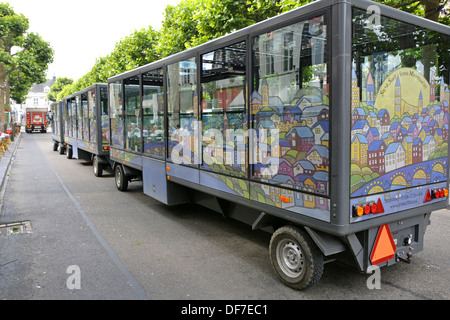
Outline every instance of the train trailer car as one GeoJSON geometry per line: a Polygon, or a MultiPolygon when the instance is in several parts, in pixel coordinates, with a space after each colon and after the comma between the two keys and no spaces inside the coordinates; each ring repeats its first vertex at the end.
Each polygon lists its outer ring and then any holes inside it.
{"type": "Polygon", "coordinates": [[[108,79],[111,153],[117,189],[125,191],[132,178],[142,179],[144,193],[168,205],[197,203],[251,225],[252,229],[262,229],[272,232],[269,252],[274,269],[282,281],[293,288],[300,289],[310,286],[320,280],[326,260],[349,260],[363,273],[373,266],[381,267],[408,260],[423,249],[425,233],[432,211],[446,208],[448,200],[448,150],[450,39],[450,28],[374,2],[353,0],[331,1],[318,1],[191,49],[108,79]]]}
{"type": "Polygon", "coordinates": [[[65,97],[63,101],[64,141],[66,145],[65,151],[67,158],[71,159],[72,157],[88,161],[92,161],[95,175],[102,176],[104,167],[109,165],[109,125],[107,84],[96,84],[65,97]]]}
{"type": "Polygon", "coordinates": [[[57,151],[59,147],[59,154],[64,154],[65,152],[64,130],[63,113],[63,101],[57,101],[50,104],[51,116],[51,123],[52,135],[53,151],[57,151]]]}

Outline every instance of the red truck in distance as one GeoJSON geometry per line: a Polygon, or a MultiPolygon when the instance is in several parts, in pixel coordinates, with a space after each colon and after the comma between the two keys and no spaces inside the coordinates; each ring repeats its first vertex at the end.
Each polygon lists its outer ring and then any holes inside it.
{"type": "Polygon", "coordinates": [[[27,108],[26,111],[26,127],[25,129],[27,133],[31,133],[34,131],[39,131],[44,133],[47,132],[48,124],[47,120],[47,116],[48,110],[45,108],[27,108]]]}

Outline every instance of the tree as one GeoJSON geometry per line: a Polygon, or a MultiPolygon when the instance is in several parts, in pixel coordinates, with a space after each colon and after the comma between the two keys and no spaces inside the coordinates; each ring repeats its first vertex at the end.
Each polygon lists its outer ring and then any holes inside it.
{"type": "Polygon", "coordinates": [[[127,71],[160,59],[155,49],[159,40],[159,33],[150,26],[140,30],[136,30],[130,35],[117,42],[113,51],[105,57],[101,57],[97,59],[94,65],[89,72],[82,77],[75,83],[64,86],[55,99],[61,100],[66,96],[81,90],[95,83],[106,83],[111,76],[127,71]]]}
{"type": "Polygon", "coordinates": [[[37,33],[27,33],[29,26],[28,19],[22,14],[17,14],[8,4],[0,3],[0,88],[1,92],[0,97],[0,124],[2,129],[6,129],[6,122],[4,110],[9,110],[9,100],[11,98],[20,103],[23,100],[34,83],[40,83],[45,81],[45,73],[49,65],[53,60],[53,51],[49,44],[42,39],[37,33]]]}
{"type": "MultiPolygon", "coordinates": [[[[151,27],[137,31],[117,43],[115,49],[108,56],[99,58],[92,69],[76,83],[66,87],[61,91],[60,96],[78,91],[96,82],[106,82],[109,77],[185,50],[240,29],[314,1],[311,0],[181,0],[176,6],[168,5],[165,10],[165,17],[161,30],[155,31],[151,27]]],[[[440,11],[448,0],[375,0],[378,2],[421,16],[434,19],[439,16],[440,11]]],[[[450,18],[440,16],[439,21],[450,26],[450,18]]]]}
{"type": "Polygon", "coordinates": [[[47,99],[51,101],[57,101],[57,97],[60,91],[61,92],[63,88],[64,87],[73,83],[73,79],[65,77],[59,77],[61,78],[57,78],[55,82],[50,89],[50,91],[47,95],[47,99]]]}
{"type": "Polygon", "coordinates": [[[160,31],[160,42],[157,50],[160,56],[164,57],[179,52],[206,42],[274,16],[282,12],[281,1],[277,0],[224,0],[220,1],[212,0],[183,0],[176,6],[166,6],[165,17],[162,28],[160,31]]]}

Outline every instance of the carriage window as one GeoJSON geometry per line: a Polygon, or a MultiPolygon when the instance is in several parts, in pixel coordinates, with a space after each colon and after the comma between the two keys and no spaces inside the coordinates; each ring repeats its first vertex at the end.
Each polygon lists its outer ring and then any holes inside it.
{"type": "Polygon", "coordinates": [[[351,126],[351,192],[353,196],[359,196],[378,193],[447,180],[448,146],[448,124],[449,96],[450,36],[381,15],[377,28],[367,25],[367,12],[359,9],[353,9],[353,35],[351,81],[351,126]]]}
{"type": "Polygon", "coordinates": [[[121,80],[113,83],[111,83],[109,92],[110,94],[109,100],[110,104],[111,132],[112,146],[116,148],[123,149],[124,147],[124,125],[123,106],[122,102],[123,97],[121,80]]]}
{"type": "Polygon", "coordinates": [[[100,111],[101,120],[102,136],[102,141],[103,145],[106,145],[110,143],[109,140],[110,140],[109,131],[109,125],[108,104],[108,91],[106,87],[101,87],[100,90],[100,107],[99,105],[100,111]]]}
{"type": "Polygon", "coordinates": [[[92,142],[96,142],[96,136],[97,128],[96,115],[95,94],[95,89],[88,91],[88,111],[89,119],[88,117],[89,135],[89,141],[92,142]]]}
{"type": "Polygon", "coordinates": [[[84,140],[89,140],[89,128],[88,124],[89,120],[88,116],[88,93],[85,93],[81,94],[81,107],[82,111],[81,118],[81,126],[80,124],[82,136],[80,137],[84,140]]]}
{"type": "Polygon", "coordinates": [[[73,136],[80,139],[82,138],[82,108],[81,103],[80,96],[77,96],[73,99],[73,103],[74,109],[73,108],[74,113],[73,115],[75,120],[74,125],[74,131],[73,136]]]}
{"type": "Polygon", "coordinates": [[[141,126],[140,101],[139,76],[134,76],[123,80],[124,86],[125,108],[125,131],[126,137],[125,146],[127,150],[140,153],[142,148],[141,139],[141,126]]]}
{"type": "Polygon", "coordinates": [[[250,143],[250,157],[253,167],[252,175],[253,179],[268,181],[322,194],[328,194],[328,172],[329,158],[328,147],[329,125],[329,105],[327,75],[327,27],[324,16],[320,16],[262,34],[254,38],[252,54],[253,62],[252,79],[253,91],[250,98],[250,114],[254,136],[250,143]]]}
{"type": "Polygon", "coordinates": [[[142,132],[144,145],[144,153],[153,157],[160,158],[164,158],[165,153],[164,140],[164,97],[163,74],[163,68],[159,68],[154,70],[146,72],[142,74],[142,97],[143,119],[143,128],[142,132]]]}
{"type": "Polygon", "coordinates": [[[203,168],[214,171],[237,176],[246,176],[247,168],[246,146],[245,142],[246,118],[246,85],[245,81],[246,69],[246,42],[236,43],[202,55],[202,99],[201,103],[203,132],[202,147],[203,168]]]}
{"type": "Polygon", "coordinates": [[[72,135],[71,115],[72,111],[72,107],[70,99],[64,101],[64,115],[63,113],[64,121],[64,133],[65,137],[71,137],[72,135]]]}
{"type": "Polygon", "coordinates": [[[167,76],[168,92],[167,99],[168,97],[168,152],[167,157],[176,163],[191,164],[197,164],[198,148],[194,147],[195,140],[194,135],[195,126],[197,126],[198,115],[197,96],[197,65],[194,57],[168,66],[167,76]]]}

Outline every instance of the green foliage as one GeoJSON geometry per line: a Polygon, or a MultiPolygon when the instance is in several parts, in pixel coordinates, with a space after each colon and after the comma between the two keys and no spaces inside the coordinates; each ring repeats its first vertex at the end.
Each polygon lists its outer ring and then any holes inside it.
{"type": "Polygon", "coordinates": [[[181,0],[177,6],[167,5],[165,12],[165,19],[163,22],[159,37],[160,41],[156,48],[156,50],[159,56],[164,57],[177,53],[201,43],[199,39],[199,32],[196,26],[196,22],[194,17],[198,16],[198,11],[202,10],[204,0],[181,0]]]}
{"type": "MultiPolygon", "coordinates": [[[[53,61],[53,56],[54,52],[49,43],[44,41],[41,36],[35,33],[27,32],[29,25],[28,19],[22,14],[17,14],[9,4],[0,3],[0,84],[6,88],[6,90],[1,90],[0,103],[0,110],[9,106],[4,104],[10,98],[14,99],[18,103],[22,102],[33,85],[45,81],[45,74],[49,64],[53,61]]],[[[4,113],[0,111],[0,121],[4,124],[4,113]]]]}
{"type": "MultiPolygon", "coordinates": [[[[155,31],[151,27],[137,31],[117,43],[115,49],[108,56],[98,58],[90,71],[75,83],[71,85],[60,93],[72,93],[97,82],[105,82],[110,77],[196,46],[227,34],[309,3],[314,0],[181,0],[176,6],[168,5],[165,10],[165,18],[159,31],[155,31]]],[[[447,0],[420,0],[416,1],[402,0],[378,0],[376,1],[421,16],[425,16],[425,7],[437,1],[442,4],[447,0]]],[[[450,25],[450,17],[441,17],[440,22],[450,25]]]]}
{"type": "Polygon", "coordinates": [[[63,88],[64,87],[73,83],[73,79],[65,77],[59,77],[61,78],[57,78],[55,82],[51,88],[50,87],[50,92],[48,93],[47,98],[50,101],[57,101],[57,99],[56,99],[58,94],[63,88]]]}

